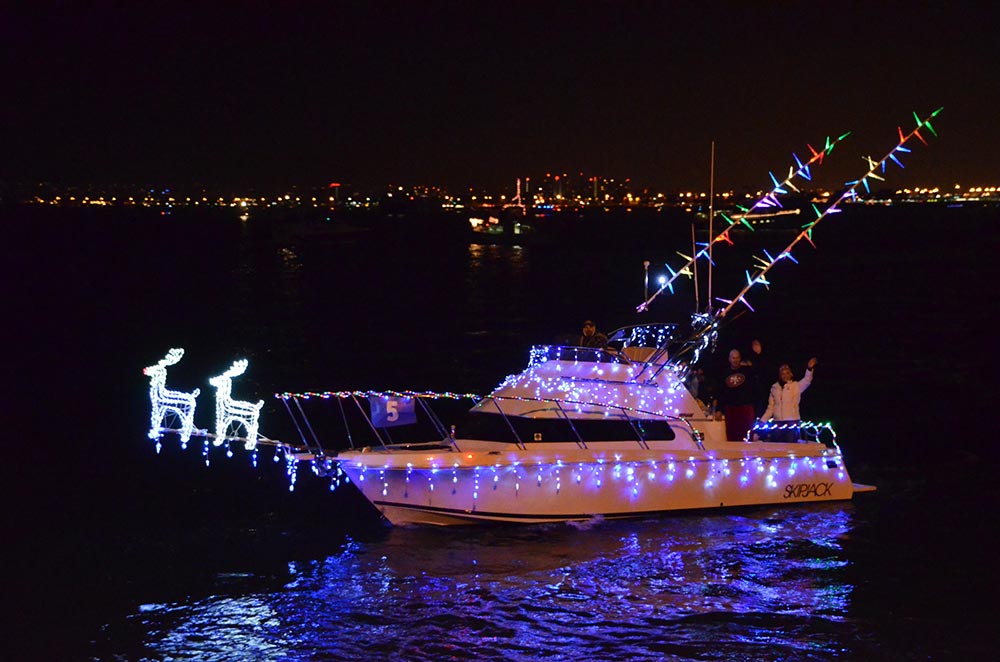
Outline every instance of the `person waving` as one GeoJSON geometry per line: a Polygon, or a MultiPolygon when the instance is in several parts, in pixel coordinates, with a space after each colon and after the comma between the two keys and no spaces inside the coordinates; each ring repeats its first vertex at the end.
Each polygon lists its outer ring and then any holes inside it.
{"type": "Polygon", "coordinates": [[[772,419],[774,424],[787,426],[786,430],[777,430],[773,437],[774,441],[787,442],[794,442],[797,435],[797,426],[801,421],[799,406],[802,393],[811,385],[817,360],[815,357],[809,359],[805,374],[801,380],[796,381],[788,364],[782,364],[778,371],[779,379],[771,386],[768,405],[760,420],[768,421],[772,419]]]}

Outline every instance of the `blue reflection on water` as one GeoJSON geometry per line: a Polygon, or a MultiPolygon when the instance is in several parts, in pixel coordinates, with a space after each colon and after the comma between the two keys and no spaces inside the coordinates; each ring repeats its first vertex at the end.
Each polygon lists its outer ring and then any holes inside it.
{"type": "Polygon", "coordinates": [[[564,525],[476,529],[392,529],[378,542],[350,542],[329,558],[288,564],[288,582],[262,590],[253,576],[226,594],[179,604],[147,605],[130,619],[149,656],[176,659],[304,658],[353,659],[370,655],[435,659],[441,658],[660,659],[664,657],[724,659],[742,655],[756,659],[795,659],[842,654],[853,632],[846,617],[852,590],[842,570],[849,564],[840,545],[853,523],[851,505],[830,504],[792,509],[769,509],[736,515],[695,516],[639,522],[599,522],[580,528],[564,525]]]}

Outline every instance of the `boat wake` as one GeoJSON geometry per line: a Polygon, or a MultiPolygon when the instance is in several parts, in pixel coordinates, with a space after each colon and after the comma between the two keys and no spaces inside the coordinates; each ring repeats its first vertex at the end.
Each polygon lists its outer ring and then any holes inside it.
{"type": "Polygon", "coordinates": [[[581,521],[569,521],[568,524],[579,531],[588,531],[604,523],[604,517],[601,515],[596,515],[589,519],[581,521]]]}

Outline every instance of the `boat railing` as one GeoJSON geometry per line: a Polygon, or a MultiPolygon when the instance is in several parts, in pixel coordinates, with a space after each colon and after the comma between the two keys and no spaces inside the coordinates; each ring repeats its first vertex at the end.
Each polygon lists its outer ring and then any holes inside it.
{"type": "Polygon", "coordinates": [[[808,421],[756,421],[746,434],[744,441],[749,442],[754,440],[769,441],[777,443],[821,443],[832,448],[838,448],[836,441],[836,434],[831,423],[825,422],[820,423],[808,421]]]}
{"type": "Polygon", "coordinates": [[[495,413],[501,416],[513,442],[520,449],[526,449],[526,442],[539,440],[524,438],[515,422],[539,419],[555,419],[565,423],[570,433],[570,439],[580,448],[588,448],[588,444],[603,440],[599,438],[588,439],[581,426],[588,427],[591,421],[617,420],[626,422],[631,432],[627,437],[646,450],[652,438],[643,430],[653,421],[663,422],[676,435],[679,430],[695,447],[704,451],[700,433],[684,418],[627,406],[588,401],[538,397],[421,392],[407,391],[341,391],[334,392],[299,394],[275,394],[284,402],[306,449],[318,458],[328,456],[331,445],[320,441],[321,434],[302,406],[305,400],[335,401],[347,443],[350,448],[378,447],[386,451],[411,450],[422,443],[435,443],[449,446],[461,452],[454,425],[448,427],[430,405],[430,401],[451,401],[472,400],[476,403],[470,413],[495,413]],[[375,398],[385,403],[413,401],[412,418],[389,422],[384,418],[385,408],[377,417],[371,403],[375,398]],[[522,406],[526,402],[540,404],[531,417],[512,413],[510,405],[515,402],[522,406]],[[366,444],[361,440],[365,437],[374,439],[374,444],[366,444]],[[421,424],[416,415],[417,410],[423,413],[421,424]],[[411,426],[419,429],[403,434],[411,426]],[[357,424],[360,416],[362,422],[360,430],[357,424]],[[362,403],[369,399],[368,407],[362,403]],[[427,420],[432,428],[427,430],[427,420]],[[361,434],[365,428],[369,434],[361,434]],[[344,407],[345,403],[355,406],[344,407]]]}
{"type": "Polygon", "coordinates": [[[661,372],[669,365],[667,348],[656,348],[637,346],[625,346],[620,349],[614,347],[602,348],[588,348],[576,346],[553,345],[534,346],[531,351],[528,368],[536,368],[550,361],[564,361],[578,363],[596,363],[636,365],[641,367],[633,377],[634,381],[650,383],[654,382],[661,372]]]}
{"type": "Polygon", "coordinates": [[[609,343],[619,343],[624,347],[644,347],[658,349],[664,349],[671,343],[678,339],[679,328],[677,324],[657,323],[644,324],[622,327],[612,332],[609,336],[609,343]]]}
{"type": "Polygon", "coordinates": [[[679,324],[650,323],[619,328],[610,334],[609,343],[620,346],[620,352],[630,359],[631,363],[641,365],[640,369],[633,377],[634,381],[654,382],[657,378],[671,363],[670,359],[674,349],[681,337],[679,324]]]}
{"type": "Polygon", "coordinates": [[[629,359],[616,351],[605,349],[563,345],[536,345],[531,348],[528,367],[536,367],[550,361],[564,361],[577,362],[625,364],[629,363],[629,359]]]}
{"type": "Polygon", "coordinates": [[[302,405],[305,401],[336,402],[336,413],[332,418],[339,418],[348,447],[355,449],[369,447],[364,437],[373,438],[375,446],[388,450],[398,450],[425,443],[447,444],[460,451],[454,441],[453,428],[449,429],[427,402],[434,400],[458,403],[464,400],[479,401],[481,396],[469,393],[438,393],[427,391],[336,391],[274,394],[284,403],[305,448],[319,458],[327,456],[330,443],[323,444],[315,428],[323,421],[329,427],[330,414],[326,412],[309,417],[302,405]],[[377,414],[374,403],[377,399],[382,403],[377,414]],[[315,426],[312,419],[324,419],[315,426]],[[420,417],[416,416],[418,410],[424,414],[420,417]],[[362,434],[365,429],[369,431],[368,435],[362,434]],[[429,421],[431,431],[426,430],[429,421]],[[389,430],[394,429],[401,432],[395,433],[389,430]],[[433,434],[434,439],[426,439],[433,434]],[[409,430],[410,434],[401,434],[409,430]]]}
{"type": "Polygon", "coordinates": [[[532,347],[528,367],[536,367],[550,360],[595,363],[635,364],[642,367],[633,379],[651,382],[669,365],[669,348],[680,340],[679,325],[664,323],[652,323],[622,327],[610,333],[607,348],[591,348],[567,345],[541,345],[532,347]]]}

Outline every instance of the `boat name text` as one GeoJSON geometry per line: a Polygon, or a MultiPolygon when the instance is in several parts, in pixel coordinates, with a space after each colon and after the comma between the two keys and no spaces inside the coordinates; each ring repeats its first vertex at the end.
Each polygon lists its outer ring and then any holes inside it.
{"type": "Polygon", "coordinates": [[[834,483],[830,482],[820,482],[818,483],[808,483],[790,484],[785,486],[784,499],[790,498],[819,497],[830,496],[834,483]]]}

